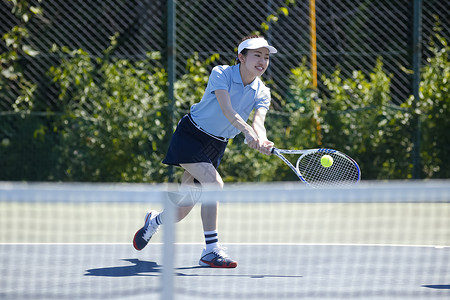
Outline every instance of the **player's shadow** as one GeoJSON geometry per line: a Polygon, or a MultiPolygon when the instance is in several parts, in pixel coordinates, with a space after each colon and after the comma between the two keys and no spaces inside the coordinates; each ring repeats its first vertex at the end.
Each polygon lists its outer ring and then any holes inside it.
{"type": "MultiPolygon", "coordinates": [[[[258,274],[228,274],[224,273],[214,274],[207,273],[209,274],[186,274],[178,272],[174,274],[177,276],[194,277],[233,277],[250,278],[254,279],[273,278],[301,278],[304,276],[300,275],[286,275],[258,274]]],[[[186,270],[205,269],[209,269],[209,267],[198,266],[194,266],[192,267],[180,267],[175,269],[178,270],[186,270]]]]}
{"type": "MultiPolygon", "coordinates": [[[[142,276],[159,276],[162,272],[162,266],[157,264],[156,262],[148,261],[142,261],[138,259],[121,259],[125,261],[132,263],[132,265],[113,267],[98,268],[85,270],[87,272],[84,276],[115,277],[142,276]],[[154,274],[147,274],[152,273],[154,274]]],[[[187,274],[179,272],[175,272],[175,276],[190,277],[241,277],[258,279],[259,278],[299,278],[304,276],[298,275],[277,275],[263,274],[265,275],[257,274],[203,274],[199,273],[195,274],[187,274]]],[[[174,269],[177,271],[188,270],[205,269],[205,267],[199,266],[194,266],[190,267],[181,267],[174,269]]]]}
{"type": "Polygon", "coordinates": [[[448,285],[422,285],[422,287],[424,287],[434,289],[449,289],[450,291],[450,284],[448,285]]]}
{"type": "Polygon", "coordinates": [[[85,276],[92,276],[115,277],[142,276],[154,276],[158,274],[142,274],[145,273],[161,273],[160,265],[155,262],[149,261],[142,261],[138,259],[122,259],[125,261],[132,263],[132,265],[114,267],[110,267],[91,269],[86,270],[85,276]]]}

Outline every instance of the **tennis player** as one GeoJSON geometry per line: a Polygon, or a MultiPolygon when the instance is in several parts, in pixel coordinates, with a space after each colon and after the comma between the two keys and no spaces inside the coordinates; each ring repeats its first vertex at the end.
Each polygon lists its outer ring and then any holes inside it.
{"type": "MultiPolygon", "coordinates": [[[[270,91],[259,78],[268,69],[270,53],[278,53],[263,37],[253,35],[245,37],[239,44],[236,64],[232,66],[222,65],[214,67],[210,75],[206,89],[201,101],[192,106],[189,113],[181,119],[173,135],[164,163],[170,165],[181,166],[184,170],[181,186],[193,186],[197,184],[206,184],[223,188],[224,183],[217,169],[223,156],[229,139],[234,137],[241,131],[245,136],[248,146],[264,154],[269,155],[274,143],[268,140],[264,124],[266,115],[271,101],[270,91]],[[252,110],[255,110],[252,126],[246,123],[252,110]]],[[[237,268],[237,262],[229,257],[218,242],[218,204],[210,205],[203,204],[201,208],[201,215],[206,245],[202,252],[199,264],[203,266],[218,268],[237,268]]],[[[145,225],[135,233],[133,244],[136,250],[142,250],[147,244],[153,235],[164,222],[164,212],[149,211],[145,218],[145,225]]],[[[178,206],[178,222],[188,215],[194,205],[178,206]]]]}

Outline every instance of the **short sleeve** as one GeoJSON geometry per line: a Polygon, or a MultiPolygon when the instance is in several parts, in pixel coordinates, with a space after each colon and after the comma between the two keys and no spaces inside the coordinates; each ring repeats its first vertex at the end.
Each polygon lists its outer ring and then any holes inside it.
{"type": "Polygon", "coordinates": [[[271,102],[270,88],[264,87],[258,94],[256,98],[255,105],[255,109],[261,108],[265,108],[268,110],[269,110],[271,102]]]}
{"type": "Polygon", "coordinates": [[[230,74],[225,70],[230,66],[224,66],[220,65],[222,66],[217,66],[213,68],[210,75],[208,83],[209,92],[213,92],[217,90],[229,90],[229,89],[231,82],[231,78],[230,74]]]}

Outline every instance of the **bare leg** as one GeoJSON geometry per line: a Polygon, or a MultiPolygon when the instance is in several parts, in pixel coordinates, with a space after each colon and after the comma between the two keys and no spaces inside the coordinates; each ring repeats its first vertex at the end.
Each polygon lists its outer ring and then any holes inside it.
{"type": "MultiPolygon", "coordinates": [[[[222,179],[220,175],[217,171],[212,164],[206,163],[193,163],[191,164],[183,164],[181,165],[190,175],[198,180],[201,184],[216,185],[220,188],[223,188],[223,183],[222,179]]],[[[201,214],[203,225],[204,231],[211,231],[217,229],[218,217],[218,202],[213,204],[203,204],[201,210],[201,214]]]]}
{"type": "MultiPolygon", "coordinates": [[[[182,206],[178,207],[178,217],[177,222],[178,222],[184,219],[191,211],[194,206],[194,205],[190,206],[182,206]]],[[[182,181],[182,185],[194,186],[195,185],[194,181],[194,177],[188,172],[186,170],[183,174],[182,181]]]]}
{"type": "Polygon", "coordinates": [[[201,211],[201,215],[203,226],[203,230],[206,231],[210,231],[217,230],[218,224],[218,203],[214,203],[216,204],[211,204],[205,205],[207,204],[202,204],[201,211]]]}
{"type": "MultiPolygon", "coordinates": [[[[203,204],[201,210],[201,214],[204,232],[205,234],[205,246],[203,249],[199,263],[201,266],[205,266],[223,268],[233,268],[237,267],[237,262],[229,258],[224,251],[224,249],[217,243],[219,242],[217,229],[218,225],[218,202],[211,204],[203,204]]],[[[207,184],[219,188],[223,188],[223,182],[221,177],[212,164],[206,163],[196,163],[192,164],[182,164],[182,167],[190,174],[202,184],[207,184]]]]}

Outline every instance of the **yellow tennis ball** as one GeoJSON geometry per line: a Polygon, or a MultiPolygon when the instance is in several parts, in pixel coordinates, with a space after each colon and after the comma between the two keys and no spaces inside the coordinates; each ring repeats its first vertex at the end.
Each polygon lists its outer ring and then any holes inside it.
{"type": "Polygon", "coordinates": [[[332,166],[333,162],[333,158],[329,155],[323,155],[321,158],[321,162],[322,166],[327,168],[328,167],[332,166]]]}

